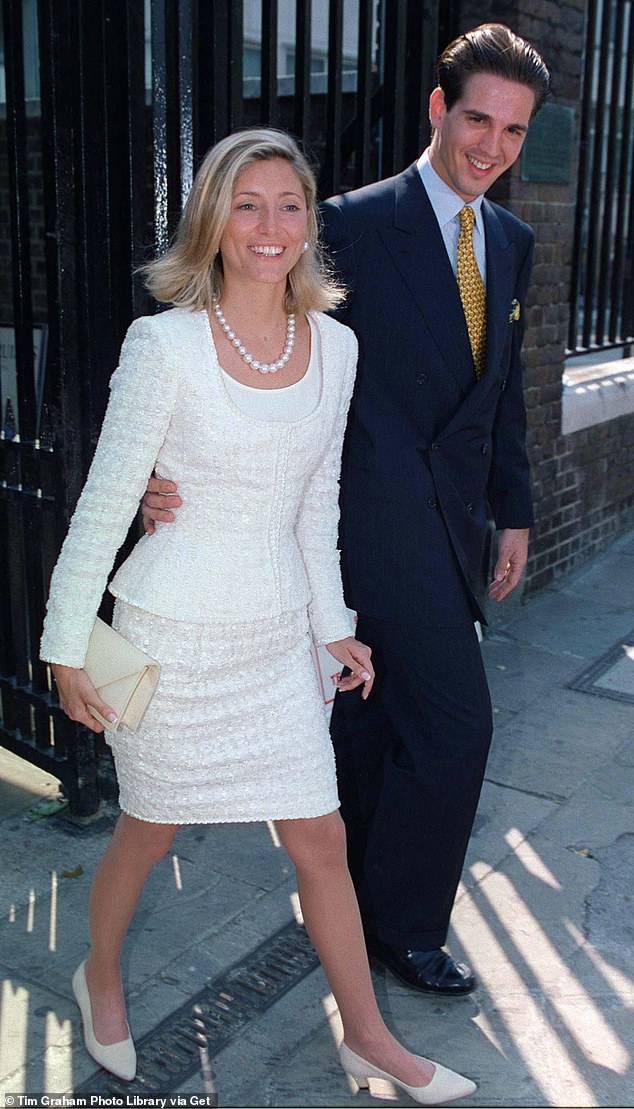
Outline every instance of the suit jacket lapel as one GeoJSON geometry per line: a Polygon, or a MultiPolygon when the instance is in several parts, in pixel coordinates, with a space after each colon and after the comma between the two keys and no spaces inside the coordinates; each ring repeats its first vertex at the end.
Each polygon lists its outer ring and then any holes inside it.
{"type": "Polygon", "coordinates": [[[484,200],[482,208],[484,219],[487,266],[487,368],[485,376],[499,373],[501,362],[502,348],[507,332],[513,289],[512,276],[514,261],[514,250],[503,229],[495,210],[489,202],[484,200]]]}
{"type": "Polygon", "coordinates": [[[410,290],[449,372],[454,376],[463,391],[470,388],[474,380],[472,359],[465,319],[455,277],[433,209],[423,185],[415,163],[395,180],[395,225],[381,230],[384,242],[405,283],[410,290]]]}

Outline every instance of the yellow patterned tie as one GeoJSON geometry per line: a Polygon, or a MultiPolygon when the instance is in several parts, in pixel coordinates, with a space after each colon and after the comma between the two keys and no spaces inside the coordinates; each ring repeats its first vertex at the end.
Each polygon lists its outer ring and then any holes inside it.
{"type": "Polygon", "coordinates": [[[474,362],[476,378],[480,378],[486,367],[486,290],[476,261],[473,244],[473,231],[475,220],[474,210],[469,206],[464,206],[459,213],[461,229],[458,240],[457,257],[457,278],[460,295],[465,315],[474,362]]]}

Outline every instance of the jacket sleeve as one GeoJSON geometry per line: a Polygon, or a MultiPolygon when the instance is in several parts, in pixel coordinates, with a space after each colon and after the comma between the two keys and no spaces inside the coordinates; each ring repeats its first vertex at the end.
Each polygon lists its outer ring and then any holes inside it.
{"type": "Polygon", "coordinates": [[[178,390],[176,369],[157,341],[151,316],[133,321],[123,344],[119,365],[110,381],[110,398],[92,464],[52,577],[41,648],[41,659],[75,667],[83,666],[90,634],[115,557],[126,536],[153,468],[170,420],[178,390]]]}
{"type": "Polygon", "coordinates": [[[317,645],[333,642],[354,634],[354,619],[344,603],[338,547],[339,487],[343,441],[354,383],[357,358],[357,342],[352,332],[348,330],[349,340],[343,373],[339,409],[330,444],[321,464],[312,476],[305,494],[295,530],[309,580],[312,597],[308,611],[314,640],[317,645]]]}
{"type": "Polygon", "coordinates": [[[534,236],[530,233],[513,294],[520,306],[520,318],[512,326],[511,350],[508,371],[498,404],[492,434],[492,461],[487,490],[488,498],[497,528],[528,528],[534,523],[530,485],[530,473],[526,445],[526,414],[523,391],[521,351],[525,328],[525,303],[533,258],[534,236]]]}
{"type": "Polygon", "coordinates": [[[346,298],[343,304],[331,313],[336,318],[345,323],[348,311],[354,298],[356,283],[356,259],[354,238],[345,215],[335,198],[323,202],[320,207],[322,244],[337,279],[346,289],[346,298]]]}

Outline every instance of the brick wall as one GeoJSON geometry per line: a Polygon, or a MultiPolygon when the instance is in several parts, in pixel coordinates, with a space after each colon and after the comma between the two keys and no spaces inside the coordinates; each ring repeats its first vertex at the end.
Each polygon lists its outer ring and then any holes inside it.
{"type": "MultiPolygon", "coordinates": [[[[634,415],[629,415],[568,435],[561,435],[561,393],[568,320],[568,304],[577,165],[576,141],[570,186],[521,182],[518,165],[498,183],[491,195],[532,226],[537,237],[532,286],[526,312],[525,383],[528,414],[528,440],[532,469],[536,515],[525,592],[533,593],[598,551],[620,532],[634,523],[634,415]]],[[[503,22],[536,45],[551,68],[555,102],[579,109],[587,0],[492,0],[462,0],[460,20],[461,31],[490,19],[503,22]]]]}

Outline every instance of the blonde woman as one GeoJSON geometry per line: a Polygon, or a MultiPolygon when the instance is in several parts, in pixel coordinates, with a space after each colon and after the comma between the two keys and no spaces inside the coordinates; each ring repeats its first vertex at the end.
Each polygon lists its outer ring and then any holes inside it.
{"type": "Polygon", "coordinates": [[[234,134],[214,146],[199,169],[172,248],[146,270],[148,288],[172,310],[134,321],[126,336],[95,458],[53,575],[41,656],[52,664],[62,706],[71,718],[99,731],[88,705],[113,722],[114,712],[100,700],[82,668],[90,632],[106,581],[152,470],[178,483],[184,502],[176,523],[143,537],[108,586],[116,598],[114,625],[123,635],[155,657],[163,667],[157,691],[139,731],[109,733],[120,786],[121,818],[95,876],[90,902],[91,950],[72,980],[89,1053],[106,1069],[127,1080],[135,1075],[136,1055],[127,1022],[120,972],[120,950],[147,875],[169,849],[179,824],[271,820],[296,868],[303,915],[340,1009],[344,1030],[341,1065],[364,1086],[370,1076],[389,1076],[423,1105],[472,1093],[475,1084],[402,1048],[387,1030],[376,1006],[339,813],[333,756],[309,650],[309,632],[352,672],[339,686],[370,693],[374,676],[369,649],[355,639],[342,595],[337,552],[337,494],[342,442],[356,366],[356,341],[351,331],[324,315],[343,295],[323,271],[318,250],[314,178],[296,144],[284,134],[263,128],[234,134]]]}

